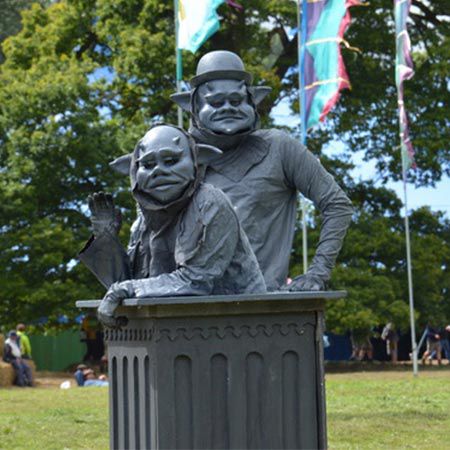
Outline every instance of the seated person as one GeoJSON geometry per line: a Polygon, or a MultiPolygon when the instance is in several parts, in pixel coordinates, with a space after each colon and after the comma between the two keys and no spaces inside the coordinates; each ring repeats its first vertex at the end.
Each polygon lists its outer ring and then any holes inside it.
{"type": "Polygon", "coordinates": [[[104,387],[109,385],[105,375],[101,375],[96,379],[95,373],[92,369],[83,364],[77,365],[77,369],[74,375],[77,382],[78,386],[83,387],[104,387]]]}
{"type": "Polygon", "coordinates": [[[131,158],[124,162],[129,165],[132,193],[138,204],[139,215],[132,228],[132,237],[127,254],[122,248],[117,238],[120,221],[110,195],[102,193],[94,194],[89,200],[94,234],[80,254],[80,258],[93,272],[108,290],[98,309],[99,320],[106,326],[118,326],[114,311],[124,298],[162,297],[167,296],[260,293],[266,292],[265,282],[254,254],[232,206],[225,194],[220,190],[202,182],[205,163],[220,154],[219,150],[208,145],[196,144],[191,137],[180,128],[170,125],[157,125],[149,130],[137,145],[131,158]]]}
{"type": "Polygon", "coordinates": [[[20,347],[23,359],[32,359],[31,346],[30,340],[28,336],[25,331],[26,331],[26,327],[25,324],[21,323],[16,326],[17,334],[18,338],[20,342],[20,347]]]}
{"type": "Polygon", "coordinates": [[[80,387],[84,385],[84,378],[83,371],[89,368],[87,366],[83,364],[79,364],[76,369],[74,376],[76,380],[78,386],[80,386],[80,387]]]}
{"type": "Polygon", "coordinates": [[[18,336],[15,330],[11,330],[8,335],[8,337],[4,344],[3,359],[6,362],[11,364],[14,369],[16,377],[15,382],[18,386],[22,387],[29,386],[33,386],[32,373],[30,368],[23,359],[18,341],[18,336]]]}

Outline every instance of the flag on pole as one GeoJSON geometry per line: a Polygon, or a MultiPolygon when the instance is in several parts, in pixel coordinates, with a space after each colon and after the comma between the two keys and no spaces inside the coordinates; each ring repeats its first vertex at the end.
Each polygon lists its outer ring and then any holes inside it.
{"type": "Polygon", "coordinates": [[[344,34],[350,23],[351,18],[348,7],[361,4],[358,0],[302,0],[302,21],[301,26],[302,42],[300,54],[300,63],[302,94],[302,125],[305,134],[307,129],[322,121],[338,100],[340,91],[351,87],[345,67],[340,48],[341,43],[351,48],[343,38],[344,34]]]}
{"type": "Polygon", "coordinates": [[[400,141],[402,154],[404,177],[408,168],[415,167],[414,156],[414,150],[409,136],[408,121],[404,104],[404,98],[403,82],[412,78],[414,74],[411,53],[411,46],[407,28],[407,20],[411,4],[411,0],[394,0],[394,8],[396,35],[396,55],[395,74],[398,96],[398,106],[400,133],[400,141]]]}
{"type": "Polygon", "coordinates": [[[216,10],[226,0],[178,0],[178,37],[177,48],[181,49],[185,49],[195,53],[202,44],[213,34],[219,29],[219,17],[216,10]]]}

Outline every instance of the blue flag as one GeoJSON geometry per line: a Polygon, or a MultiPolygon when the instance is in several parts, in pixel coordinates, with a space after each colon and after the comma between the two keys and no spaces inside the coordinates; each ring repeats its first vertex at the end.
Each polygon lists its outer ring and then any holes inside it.
{"type": "Polygon", "coordinates": [[[216,10],[226,0],[178,0],[178,25],[179,23],[177,49],[185,49],[195,53],[202,44],[213,34],[219,29],[219,17],[216,10]]]}

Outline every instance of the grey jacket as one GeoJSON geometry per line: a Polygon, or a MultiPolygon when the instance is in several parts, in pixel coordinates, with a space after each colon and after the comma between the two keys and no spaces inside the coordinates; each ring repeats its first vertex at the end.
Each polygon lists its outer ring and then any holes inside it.
{"type": "Polygon", "coordinates": [[[200,184],[195,190],[185,206],[173,219],[164,222],[163,226],[152,227],[151,211],[149,217],[141,213],[133,225],[132,236],[127,253],[116,238],[107,232],[96,238],[92,238],[80,254],[80,258],[106,287],[117,281],[124,281],[130,279],[148,279],[148,286],[145,290],[146,296],[199,295],[222,294],[257,293],[266,292],[264,280],[253,252],[246,236],[227,197],[219,190],[207,184],[200,184]]]}
{"type": "MultiPolygon", "coordinates": [[[[247,235],[257,258],[269,290],[275,290],[285,283],[288,274],[289,260],[296,223],[297,205],[297,193],[299,192],[312,201],[322,216],[320,239],[315,256],[307,273],[315,274],[325,280],[329,279],[352,215],[352,207],[349,199],[316,157],[297,141],[282,131],[274,129],[266,129],[252,132],[241,140],[240,144],[226,151],[211,164],[206,171],[205,181],[219,188],[228,195],[247,235]]],[[[203,141],[202,136],[193,129],[189,130],[197,140],[203,141]]],[[[204,141],[222,148],[220,141],[212,142],[204,141]]]]}

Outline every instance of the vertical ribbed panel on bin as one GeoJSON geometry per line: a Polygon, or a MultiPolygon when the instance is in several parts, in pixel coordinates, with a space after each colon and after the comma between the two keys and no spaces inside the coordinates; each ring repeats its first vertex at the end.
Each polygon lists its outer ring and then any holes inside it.
{"type": "Polygon", "coordinates": [[[188,449],[261,449],[309,449],[326,447],[323,380],[318,378],[319,371],[321,340],[317,338],[317,325],[321,312],[305,311],[273,314],[218,315],[214,316],[200,315],[144,318],[131,317],[127,326],[121,330],[106,330],[110,366],[111,388],[110,401],[111,448],[188,449]]]}

